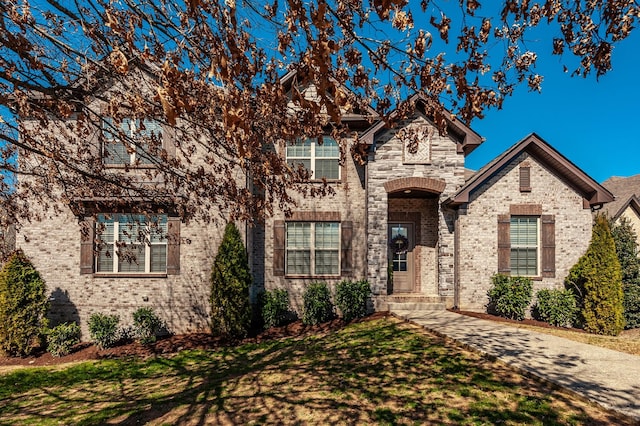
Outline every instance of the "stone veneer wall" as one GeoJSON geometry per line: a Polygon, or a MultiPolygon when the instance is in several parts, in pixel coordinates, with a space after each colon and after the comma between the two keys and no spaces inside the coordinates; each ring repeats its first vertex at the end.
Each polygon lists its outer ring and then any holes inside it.
{"type": "Polygon", "coordinates": [[[460,245],[459,254],[459,308],[469,310],[484,311],[488,302],[487,292],[491,287],[491,277],[498,271],[497,246],[498,241],[497,228],[498,214],[509,214],[510,205],[519,204],[542,204],[542,214],[555,215],[555,277],[534,280],[534,294],[540,288],[562,288],[564,280],[570,269],[587,249],[591,237],[592,217],[590,210],[583,207],[583,198],[554,174],[526,153],[522,153],[470,196],[470,202],[459,209],[459,219],[458,224],[460,245]],[[525,161],[529,164],[531,173],[531,192],[520,192],[519,181],[519,164],[525,161]]]}
{"type": "MultiPolygon", "coordinates": [[[[425,130],[421,132],[425,137],[424,143],[430,143],[430,164],[407,164],[403,162],[404,149],[397,130],[388,130],[380,134],[376,141],[375,153],[370,153],[367,172],[368,242],[367,274],[374,294],[381,295],[387,294],[387,276],[388,254],[387,230],[388,218],[388,197],[383,185],[386,181],[404,177],[428,177],[446,181],[446,186],[437,203],[438,205],[452,195],[464,184],[464,155],[457,152],[456,142],[448,136],[441,136],[430,122],[420,113],[398,125],[398,129],[408,126],[425,130]]],[[[453,227],[455,216],[455,211],[446,211],[438,207],[438,254],[438,284],[437,291],[440,296],[454,296],[454,236],[453,227]]]]}
{"type": "MultiPolygon", "coordinates": [[[[278,289],[287,289],[293,310],[301,314],[302,302],[302,295],[308,284],[315,281],[326,281],[331,288],[336,284],[344,279],[358,280],[367,278],[365,265],[366,255],[366,237],[367,231],[365,217],[364,167],[355,163],[347,146],[345,163],[341,166],[341,181],[332,182],[328,184],[336,193],[322,197],[313,197],[292,193],[297,205],[291,207],[291,211],[297,214],[311,212],[317,213],[330,212],[337,213],[341,221],[352,221],[353,227],[352,251],[353,267],[353,274],[349,277],[324,277],[294,278],[274,275],[273,261],[274,255],[274,220],[287,220],[283,211],[275,212],[273,216],[266,219],[264,227],[260,226],[253,228],[251,232],[252,248],[251,252],[253,269],[260,275],[256,281],[256,291],[267,290],[278,289]],[[264,273],[259,273],[261,267],[264,273]]],[[[321,186],[323,182],[311,182],[309,186],[321,186]]]]}

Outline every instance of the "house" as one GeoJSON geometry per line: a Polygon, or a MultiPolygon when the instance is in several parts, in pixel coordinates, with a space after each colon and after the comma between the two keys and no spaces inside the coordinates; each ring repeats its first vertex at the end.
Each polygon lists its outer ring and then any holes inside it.
{"type": "MultiPolygon", "coordinates": [[[[367,154],[363,164],[348,156],[341,162],[339,144],[329,136],[273,147],[292,165],[302,164],[312,174],[308,186],[329,184],[334,193],[318,199],[295,194],[292,211],[277,210],[261,224],[242,226],[254,279],[253,298],[262,289],[287,288],[294,309],[300,310],[303,291],[310,282],[321,280],[333,285],[344,279],[367,279],[371,285],[375,309],[387,309],[390,304],[410,300],[437,302],[442,306],[484,311],[492,276],[497,272],[532,276],[538,289],[561,286],[565,275],[586,249],[591,235],[591,211],[613,200],[613,195],[535,134],[531,134],[469,178],[464,159],[484,141],[482,137],[450,114],[434,117],[425,98],[415,96],[409,99],[415,111],[392,128],[373,118],[371,111],[357,111],[348,117],[351,133],[345,149],[358,148],[367,154]],[[443,123],[448,131],[441,135],[433,120],[443,123]]],[[[32,260],[52,291],[52,321],[79,320],[85,331],[87,318],[94,312],[117,313],[124,319],[141,306],[152,306],[175,333],[207,328],[210,268],[220,242],[224,223],[202,223],[185,218],[175,200],[166,203],[141,199],[104,207],[105,199],[94,195],[76,200],[62,213],[43,212],[41,220],[32,221],[20,230],[19,245],[32,260]],[[124,245],[134,251],[136,262],[128,261],[118,248],[124,245]],[[144,244],[130,238],[137,233],[146,235],[144,244]]],[[[130,151],[120,149],[116,139],[109,148],[111,166],[132,165],[130,151]]],[[[159,127],[163,147],[171,151],[171,133],[159,127]]],[[[296,80],[289,75],[282,80],[287,91],[296,80]]]]}
{"type": "Polygon", "coordinates": [[[637,235],[637,241],[640,245],[640,200],[637,195],[640,194],[640,175],[628,177],[612,177],[603,182],[602,185],[615,195],[615,200],[605,205],[601,212],[614,221],[618,221],[625,218],[637,235]]]}

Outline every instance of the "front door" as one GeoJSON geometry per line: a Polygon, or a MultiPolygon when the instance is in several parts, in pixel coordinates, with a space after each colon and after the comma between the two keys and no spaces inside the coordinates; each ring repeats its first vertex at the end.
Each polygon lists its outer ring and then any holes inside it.
{"type": "Polygon", "coordinates": [[[390,223],[388,229],[390,266],[393,272],[392,279],[391,293],[406,293],[414,291],[414,245],[414,223],[390,223]]]}

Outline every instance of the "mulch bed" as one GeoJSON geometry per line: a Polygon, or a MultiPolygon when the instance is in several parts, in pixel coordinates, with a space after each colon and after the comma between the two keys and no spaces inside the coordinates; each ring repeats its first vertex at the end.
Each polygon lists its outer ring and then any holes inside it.
{"type": "MultiPolygon", "coordinates": [[[[143,345],[134,341],[121,342],[117,347],[100,350],[94,345],[90,343],[81,343],[75,346],[71,354],[61,357],[54,357],[43,350],[39,351],[28,357],[12,357],[0,356],[0,366],[48,366],[80,361],[119,358],[135,358],[142,359],[154,356],[160,356],[172,354],[187,349],[213,349],[245,343],[257,343],[269,340],[290,337],[297,337],[341,329],[347,324],[341,319],[335,319],[328,322],[313,326],[304,325],[300,320],[281,327],[277,327],[266,330],[240,341],[232,341],[205,333],[197,333],[166,336],[161,338],[153,344],[143,345]]],[[[379,312],[354,322],[367,321],[388,316],[389,312],[379,312]]]]}

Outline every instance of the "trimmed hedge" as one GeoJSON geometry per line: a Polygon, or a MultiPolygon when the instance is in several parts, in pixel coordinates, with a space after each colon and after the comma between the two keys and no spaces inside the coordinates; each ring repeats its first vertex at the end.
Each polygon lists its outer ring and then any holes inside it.
{"type": "Polygon", "coordinates": [[[260,294],[259,298],[260,304],[260,309],[264,328],[266,329],[283,325],[290,321],[291,314],[288,291],[281,289],[273,289],[275,290],[266,291],[260,294]]]}
{"type": "Polygon", "coordinates": [[[553,290],[543,289],[536,292],[537,303],[534,310],[537,318],[552,325],[560,327],[571,327],[575,322],[579,311],[574,294],[570,290],[562,289],[564,290],[555,289],[553,290]]]}
{"type": "Polygon", "coordinates": [[[302,322],[306,325],[314,325],[331,320],[334,316],[334,312],[329,289],[325,282],[312,282],[305,290],[303,294],[303,313],[302,322]]]}
{"type": "Polygon", "coordinates": [[[120,337],[118,327],[120,319],[118,315],[110,315],[98,313],[93,313],[89,319],[88,326],[91,339],[96,345],[98,348],[103,349],[109,348],[115,346],[120,337]]]}
{"type": "Polygon", "coordinates": [[[532,298],[533,284],[530,278],[517,276],[512,277],[501,274],[497,274],[492,277],[493,288],[488,291],[489,301],[487,308],[489,313],[493,313],[506,318],[521,320],[525,318],[525,313],[531,302],[532,298]]]}
{"type": "Polygon", "coordinates": [[[47,350],[53,357],[61,357],[67,355],[71,352],[72,347],[80,342],[80,338],[81,330],[79,325],[74,322],[58,324],[57,326],[47,331],[47,350]]]}
{"type": "Polygon", "coordinates": [[[353,281],[344,280],[336,286],[335,302],[345,321],[350,321],[356,318],[360,318],[366,316],[367,312],[367,302],[371,294],[371,290],[367,280],[353,281]]]}
{"type": "Polygon", "coordinates": [[[156,314],[152,308],[148,307],[142,307],[133,312],[133,334],[138,341],[143,344],[149,344],[155,342],[157,337],[157,334],[163,325],[162,321],[156,314]]]}

